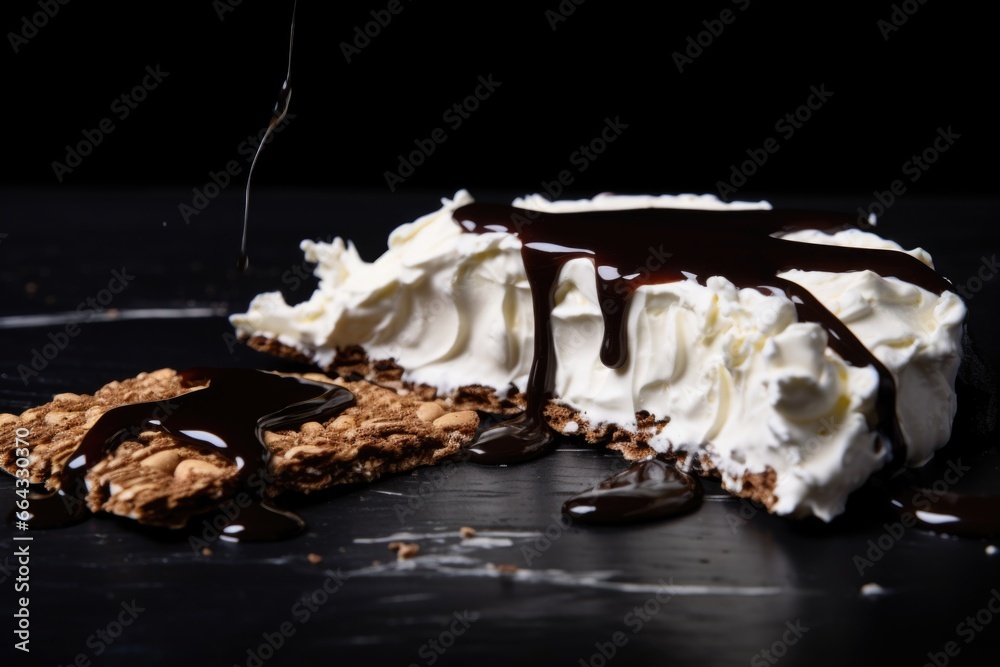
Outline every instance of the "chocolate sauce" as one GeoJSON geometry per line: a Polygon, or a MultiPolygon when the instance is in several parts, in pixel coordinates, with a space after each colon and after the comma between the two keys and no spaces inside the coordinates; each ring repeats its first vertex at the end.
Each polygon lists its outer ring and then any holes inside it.
{"type": "MultiPolygon", "coordinates": [[[[605,367],[620,368],[628,361],[627,312],[632,295],[640,285],[724,276],[738,288],[752,288],[767,294],[783,293],[794,302],[800,320],[818,323],[828,332],[828,345],[853,366],[873,366],[880,378],[877,402],[876,447],[891,447],[890,472],[902,468],[907,454],[897,419],[895,382],[886,368],[848,328],[804,287],[776,275],[792,269],[835,272],[870,270],[882,276],[898,278],[938,294],[952,287],[948,281],[914,257],[898,251],[811,244],[776,238],[775,233],[806,229],[832,232],[857,226],[853,214],[788,210],[714,211],[671,209],[639,209],[569,213],[541,213],[502,205],[470,204],[454,211],[454,220],[468,233],[506,232],[518,235],[522,242],[521,254],[532,293],[535,349],[526,392],[526,410],[514,419],[483,432],[470,448],[471,460],[482,463],[507,463],[529,459],[551,449],[553,438],[543,413],[554,387],[555,363],[551,316],[559,270],[571,259],[586,258],[593,262],[604,323],[600,357],[605,367]]],[[[997,510],[994,498],[954,497],[949,505],[956,513],[954,521],[931,516],[926,527],[937,530],[947,522],[972,530],[985,529],[984,517],[997,510]]],[[[586,512],[610,521],[617,507],[628,508],[634,500],[616,476],[594,490],[569,501],[565,510],[576,515],[591,502],[590,496],[618,498],[621,493],[631,501],[609,501],[586,512]]]]}
{"type": "Polygon", "coordinates": [[[681,514],[696,509],[702,502],[702,488],[697,478],[678,469],[670,463],[657,458],[634,463],[630,468],[609,478],[590,490],[568,499],[563,506],[563,511],[577,521],[589,523],[619,523],[664,518],[681,514]]]}
{"type": "Polygon", "coordinates": [[[938,495],[931,489],[927,489],[915,484],[900,484],[890,500],[893,508],[905,527],[911,526],[934,532],[966,537],[985,537],[1000,535],[1000,497],[969,495],[953,492],[938,495]]]}
{"type": "Polygon", "coordinates": [[[778,273],[793,269],[840,272],[870,269],[882,275],[891,275],[939,294],[951,285],[919,260],[898,251],[809,244],[773,237],[778,232],[806,229],[829,230],[854,226],[853,215],[789,210],[712,211],[671,209],[642,209],[553,214],[529,211],[501,205],[471,204],[455,210],[454,219],[469,233],[509,232],[522,239],[522,256],[533,296],[535,351],[527,388],[527,409],[519,421],[483,433],[473,448],[475,462],[496,462],[510,452],[518,461],[520,452],[542,453],[547,449],[539,444],[548,430],[542,411],[552,393],[555,371],[551,321],[555,284],[561,267],[571,259],[587,258],[593,261],[604,323],[600,357],[609,369],[624,366],[628,357],[626,324],[628,307],[635,290],[643,284],[681,281],[692,275],[704,280],[711,276],[725,276],[739,288],[754,288],[766,293],[784,292],[795,303],[800,319],[818,323],[828,331],[830,346],[854,366],[874,366],[880,377],[878,433],[893,449],[893,459],[898,463],[906,460],[895,412],[895,384],[889,372],[843,323],[801,286],[777,277],[778,273]]]}
{"type": "MultiPolygon", "coordinates": [[[[309,421],[320,421],[332,418],[354,402],[353,393],[342,387],[249,369],[196,368],[182,372],[182,380],[188,387],[208,381],[207,387],[171,399],[120,406],[105,413],[88,432],[56,478],[61,491],[30,498],[30,528],[45,528],[69,524],[87,518],[85,474],[127,437],[145,430],[161,430],[189,443],[215,450],[233,461],[239,469],[239,484],[246,489],[258,489],[264,486],[269,452],[263,442],[263,431],[293,427],[309,421]]],[[[279,539],[297,534],[306,526],[300,517],[258,500],[243,508],[223,531],[225,539],[236,541],[279,539]]]]}
{"type": "Polygon", "coordinates": [[[245,199],[243,231],[240,254],[237,267],[240,271],[245,271],[249,265],[247,245],[248,220],[250,188],[253,172],[262,149],[276,129],[284,120],[287,115],[291,98],[291,64],[294,40],[295,26],[295,20],[297,9],[297,0],[293,4],[293,11],[290,25],[289,42],[286,76],[273,109],[271,119],[263,137],[256,150],[249,169],[245,189],[245,199]]]}

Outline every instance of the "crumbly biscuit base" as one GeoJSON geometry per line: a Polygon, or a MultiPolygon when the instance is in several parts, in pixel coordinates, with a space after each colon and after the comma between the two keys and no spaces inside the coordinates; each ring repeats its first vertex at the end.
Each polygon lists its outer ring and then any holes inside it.
{"type": "MultiPolygon", "coordinates": [[[[525,396],[511,387],[505,392],[479,385],[461,387],[450,395],[440,397],[434,387],[403,382],[404,369],[392,360],[370,360],[362,346],[352,346],[338,350],[333,362],[322,369],[328,373],[348,377],[360,377],[383,386],[420,395],[426,400],[442,401],[463,410],[476,410],[501,414],[512,414],[524,409],[525,396]]],[[[658,454],[648,443],[649,438],[663,428],[667,422],[645,412],[636,414],[638,429],[631,430],[616,424],[590,424],[577,410],[551,400],[544,411],[550,426],[557,432],[620,452],[627,461],[640,461],[658,454]]],[[[769,510],[777,501],[774,491],[777,482],[775,470],[769,468],[763,473],[745,473],[741,480],[741,490],[733,494],[757,502],[769,510]]],[[[276,356],[315,365],[313,359],[307,354],[270,337],[255,335],[243,338],[248,347],[276,356]]],[[[709,458],[702,457],[694,469],[704,476],[719,477],[718,471],[709,458]]],[[[664,456],[684,462],[687,456],[684,452],[669,451],[664,456]]]]}

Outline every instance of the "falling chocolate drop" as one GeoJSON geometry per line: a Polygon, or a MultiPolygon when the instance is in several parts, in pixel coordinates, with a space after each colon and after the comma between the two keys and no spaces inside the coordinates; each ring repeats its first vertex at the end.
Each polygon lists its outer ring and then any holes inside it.
{"type": "Polygon", "coordinates": [[[290,26],[288,54],[286,76],[273,109],[272,116],[264,135],[256,149],[248,171],[245,192],[243,230],[240,253],[237,265],[239,271],[245,271],[249,268],[248,246],[247,242],[250,190],[253,173],[263,146],[269,141],[274,131],[286,118],[290,103],[292,91],[291,82],[291,67],[295,28],[295,20],[297,9],[297,0],[294,0],[290,26]]]}

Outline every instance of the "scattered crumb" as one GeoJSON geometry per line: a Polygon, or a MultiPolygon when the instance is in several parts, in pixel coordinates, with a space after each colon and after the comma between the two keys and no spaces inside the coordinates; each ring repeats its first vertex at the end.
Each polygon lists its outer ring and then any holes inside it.
{"type": "Polygon", "coordinates": [[[402,542],[391,542],[387,545],[389,549],[396,552],[398,560],[405,560],[416,556],[419,552],[420,548],[419,544],[402,542]]]}
{"type": "Polygon", "coordinates": [[[863,585],[860,590],[862,596],[869,597],[884,595],[887,591],[877,583],[871,582],[863,585]]]}
{"type": "Polygon", "coordinates": [[[315,553],[309,553],[307,556],[307,560],[312,564],[317,564],[323,561],[322,556],[315,553]]]}
{"type": "Polygon", "coordinates": [[[339,547],[338,548],[338,552],[342,553],[346,553],[346,548],[342,546],[341,546],[339,547]]]}
{"type": "Polygon", "coordinates": [[[398,550],[397,555],[397,559],[407,559],[416,556],[420,549],[419,545],[415,544],[406,544],[398,550]]]}
{"type": "Polygon", "coordinates": [[[29,282],[25,284],[25,293],[28,295],[33,295],[37,293],[38,287],[37,283],[33,282],[29,282]]]}
{"type": "Polygon", "coordinates": [[[468,538],[473,537],[476,533],[476,529],[466,526],[460,527],[460,535],[464,538],[468,538]]]}
{"type": "Polygon", "coordinates": [[[518,566],[511,564],[500,564],[495,566],[496,570],[501,573],[510,574],[518,572],[518,566]]]}
{"type": "Polygon", "coordinates": [[[986,554],[991,556],[997,554],[999,550],[998,549],[995,545],[987,545],[985,549],[986,554]]]}
{"type": "Polygon", "coordinates": [[[207,556],[211,556],[213,552],[212,551],[209,547],[203,547],[201,550],[202,555],[207,556]]]}

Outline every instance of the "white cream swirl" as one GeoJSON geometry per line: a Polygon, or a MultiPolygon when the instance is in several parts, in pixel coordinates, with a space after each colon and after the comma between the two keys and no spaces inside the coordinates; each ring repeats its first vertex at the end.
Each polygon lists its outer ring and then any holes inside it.
{"type": "MultiPolygon", "coordinates": [[[[636,413],[646,412],[668,423],[645,437],[657,451],[682,451],[710,458],[729,490],[741,491],[745,474],[775,472],[773,512],[798,515],[811,513],[828,520],[842,511],[846,496],[884,464],[889,452],[876,448],[873,429],[878,377],[873,367],[853,368],[827,347],[827,332],[817,324],[797,321],[795,306],[787,297],[738,288],[722,276],[640,286],[632,298],[627,317],[629,359],[623,368],[611,370],[598,360],[603,326],[592,261],[570,260],[560,273],[552,317],[557,363],[555,392],[559,401],[575,409],[592,425],[609,422],[636,431],[636,413]]],[[[523,391],[532,360],[533,324],[531,297],[520,254],[520,240],[507,233],[465,234],[452,219],[452,211],[473,199],[462,190],[439,210],[394,230],[387,251],[373,263],[363,262],[350,242],[302,242],[307,259],[317,263],[318,288],[308,301],[291,306],[276,292],[256,296],[247,312],[230,318],[242,335],[265,335],[302,351],[322,367],[331,363],[338,347],[361,345],[372,359],[395,359],[405,370],[405,379],[450,392],[464,385],[485,385],[503,391],[511,384],[523,391]]],[[[923,461],[948,439],[956,406],[954,390],[965,306],[954,293],[937,295],[910,284],[867,271],[840,274],[797,269],[779,275],[805,287],[846,324],[895,376],[898,392],[897,408],[912,465],[923,461]]],[[[771,208],[766,202],[725,204],[710,196],[598,196],[591,200],[550,202],[537,195],[514,201],[523,208],[554,212],[647,207],[722,209],[771,208]]],[[[810,231],[784,235],[794,241],[901,250],[899,246],[872,233],[853,230],[832,235],[810,231]]],[[[910,253],[928,263],[931,259],[920,249],[910,253]]]]}

